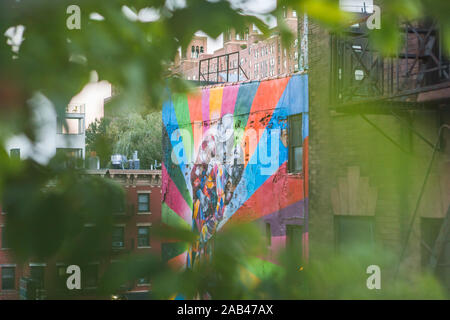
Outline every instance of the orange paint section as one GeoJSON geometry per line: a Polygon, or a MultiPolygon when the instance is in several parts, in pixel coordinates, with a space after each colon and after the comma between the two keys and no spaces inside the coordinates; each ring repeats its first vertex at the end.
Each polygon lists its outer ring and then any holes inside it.
{"type": "Polygon", "coordinates": [[[200,144],[202,139],[202,95],[201,91],[196,91],[188,94],[187,96],[191,122],[192,126],[192,130],[194,147],[194,156],[193,158],[195,161],[198,150],[200,144]]]}
{"type": "Polygon", "coordinates": [[[284,78],[271,81],[262,81],[259,86],[252,105],[246,127],[244,133],[248,130],[255,130],[257,139],[256,143],[250,143],[245,145],[246,138],[242,140],[242,146],[245,151],[245,167],[251,158],[261,137],[260,130],[264,130],[271,119],[271,117],[291,77],[287,78],[284,78]]]}
{"type": "Polygon", "coordinates": [[[295,203],[304,199],[303,194],[304,179],[299,175],[286,175],[287,164],[286,162],[279,168],[278,172],[268,179],[238,210],[230,219],[229,223],[241,223],[250,222],[280,210],[280,208],[285,208],[295,203]],[[281,190],[294,190],[297,192],[284,192],[281,190]]]}
{"type": "Polygon", "coordinates": [[[210,91],[210,120],[216,120],[220,118],[221,116],[222,99],[223,95],[223,87],[220,87],[216,88],[211,88],[210,91]]]}

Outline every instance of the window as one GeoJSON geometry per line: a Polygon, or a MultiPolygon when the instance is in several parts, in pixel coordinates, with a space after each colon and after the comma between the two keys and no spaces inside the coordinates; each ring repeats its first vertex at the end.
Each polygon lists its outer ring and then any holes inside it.
{"type": "Polygon", "coordinates": [[[82,118],[66,118],[62,119],[58,117],[57,120],[57,133],[60,134],[74,134],[78,135],[84,133],[84,119],[82,118]]]}
{"type": "Polygon", "coordinates": [[[20,160],[20,150],[19,148],[15,148],[10,150],[10,155],[11,159],[16,159],[20,160]]]}
{"type": "Polygon", "coordinates": [[[98,264],[91,264],[84,266],[83,270],[82,281],[84,281],[83,288],[93,288],[97,287],[98,283],[98,264]]]}
{"type": "Polygon", "coordinates": [[[137,282],[137,284],[138,286],[149,285],[150,283],[149,277],[141,277],[143,278],[139,278],[137,282]]]}
{"type": "Polygon", "coordinates": [[[5,231],[5,227],[2,226],[0,229],[1,231],[1,248],[4,249],[9,248],[9,244],[8,244],[5,231]]]}
{"type": "Polygon", "coordinates": [[[143,227],[138,227],[138,247],[149,247],[150,245],[150,227],[148,226],[141,226],[143,227]]]}
{"type": "Polygon", "coordinates": [[[43,266],[30,266],[30,276],[35,282],[36,280],[37,285],[39,288],[43,288],[45,279],[44,277],[45,267],[43,266]]]}
{"type": "Polygon", "coordinates": [[[67,282],[68,274],[66,273],[67,267],[67,266],[62,264],[58,264],[60,265],[57,265],[57,283],[58,287],[60,290],[64,290],[67,289],[66,280],[67,282]]]}
{"type": "Polygon", "coordinates": [[[422,241],[421,252],[421,258],[422,266],[426,267],[430,262],[431,252],[435,244],[435,242],[443,224],[443,218],[421,218],[421,237],[422,241]]]}
{"type": "Polygon", "coordinates": [[[364,248],[371,248],[374,243],[374,224],[373,217],[353,216],[335,216],[335,228],[336,244],[338,252],[342,252],[349,249],[353,246],[360,246],[364,248]]]}
{"type": "Polygon", "coordinates": [[[2,280],[1,278],[2,286],[2,290],[15,290],[15,267],[8,267],[4,266],[1,268],[2,276],[1,274],[2,280]]]}
{"type": "Polygon", "coordinates": [[[65,159],[64,165],[68,168],[79,168],[83,166],[83,151],[82,149],[70,148],[56,148],[56,152],[60,157],[64,157],[65,159]]]}
{"type": "Polygon", "coordinates": [[[115,248],[123,248],[124,246],[124,227],[122,226],[116,226],[113,228],[112,237],[112,247],[115,248]]]}
{"type": "Polygon", "coordinates": [[[290,117],[289,120],[289,155],[288,164],[289,172],[293,173],[297,173],[302,171],[303,167],[303,149],[302,142],[303,144],[302,125],[302,114],[298,114],[290,117]]]}
{"type": "Polygon", "coordinates": [[[149,200],[149,194],[138,194],[138,211],[141,212],[148,212],[150,211],[149,200]]]}
{"type": "Polygon", "coordinates": [[[300,259],[301,259],[303,252],[303,227],[299,225],[286,225],[286,247],[290,252],[290,254],[293,254],[295,258],[300,259]]]}

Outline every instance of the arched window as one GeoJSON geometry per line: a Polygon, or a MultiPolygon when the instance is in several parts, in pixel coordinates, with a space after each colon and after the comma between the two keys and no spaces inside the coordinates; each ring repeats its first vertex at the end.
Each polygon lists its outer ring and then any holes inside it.
{"type": "Polygon", "coordinates": [[[193,45],[191,48],[191,58],[194,58],[195,54],[195,48],[193,45]]]}
{"type": "Polygon", "coordinates": [[[200,57],[199,56],[199,46],[196,46],[196,58],[200,57]]]}
{"type": "Polygon", "coordinates": [[[204,53],[204,49],[202,45],[200,48],[200,53],[204,53]]]}

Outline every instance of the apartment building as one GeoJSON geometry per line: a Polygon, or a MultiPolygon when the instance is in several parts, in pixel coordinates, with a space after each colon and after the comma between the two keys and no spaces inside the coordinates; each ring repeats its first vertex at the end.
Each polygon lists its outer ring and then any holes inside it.
{"type": "MultiPolygon", "coordinates": [[[[371,13],[353,9],[359,13],[357,24],[351,23],[342,35],[331,32],[315,21],[309,21],[309,71],[310,136],[309,151],[310,170],[309,233],[312,260],[319,248],[332,248],[331,251],[344,252],[357,245],[381,249],[395,257],[391,263],[383,266],[383,281],[391,281],[399,277],[406,278],[422,272],[432,271],[446,288],[450,288],[450,234],[449,225],[450,213],[449,170],[450,80],[449,57],[445,55],[439,27],[433,20],[405,21],[399,25],[401,45],[396,55],[384,58],[372,44],[366,22],[371,13]]],[[[351,8],[358,1],[346,1],[351,8]]],[[[374,259],[373,263],[382,265],[380,259],[374,259]]],[[[372,1],[383,9],[381,1],[372,1]]],[[[360,1],[362,7],[369,2],[360,1]]]]}
{"type": "Polygon", "coordinates": [[[291,74],[299,70],[298,60],[297,19],[297,12],[286,7],[283,12],[283,22],[287,25],[294,35],[294,40],[289,46],[283,47],[281,37],[274,28],[271,37],[265,38],[255,25],[251,25],[243,32],[237,32],[231,29],[226,31],[223,35],[223,46],[212,53],[207,54],[207,37],[195,36],[187,48],[180,55],[175,58],[173,72],[180,75],[187,80],[199,81],[205,83],[234,82],[248,80],[259,80],[275,76],[291,74]]]}
{"type": "MultiPolygon", "coordinates": [[[[24,289],[24,283],[26,279],[31,279],[41,287],[34,294],[34,299],[46,299],[49,292],[56,293],[56,298],[87,298],[94,299],[98,298],[107,299],[111,297],[99,296],[96,290],[101,277],[111,264],[119,262],[124,256],[133,255],[140,255],[147,256],[151,254],[161,257],[161,245],[158,240],[152,237],[152,227],[158,225],[161,219],[161,172],[156,170],[125,170],[107,169],[105,170],[88,170],[85,174],[111,179],[119,183],[125,189],[125,198],[124,205],[114,215],[114,223],[110,240],[110,253],[96,261],[92,261],[86,265],[81,266],[81,291],[69,292],[65,284],[67,276],[66,272],[67,264],[60,258],[56,257],[49,261],[30,261],[22,265],[15,262],[14,258],[7,242],[4,232],[8,213],[0,212],[0,300],[9,299],[19,299],[24,289]],[[61,285],[60,291],[55,291],[56,285],[61,285]]],[[[148,299],[151,288],[151,280],[148,276],[124,284],[117,294],[128,299],[148,299]]],[[[85,225],[86,229],[92,225],[85,225]]]]}

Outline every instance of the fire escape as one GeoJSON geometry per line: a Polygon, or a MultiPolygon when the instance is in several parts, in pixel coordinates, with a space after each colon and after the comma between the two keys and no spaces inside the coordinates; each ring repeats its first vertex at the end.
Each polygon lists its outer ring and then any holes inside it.
{"type": "MultiPolygon", "coordinates": [[[[413,226],[435,156],[440,150],[442,135],[450,126],[443,124],[439,130],[437,142],[431,142],[409,124],[405,117],[409,111],[450,107],[450,66],[449,59],[443,53],[442,38],[439,27],[435,21],[422,21],[418,22],[406,22],[401,25],[402,44],[401,49],[395,56],[384,57],[375,49],[371,45],[365,22],[352,26],[342,34],[332,36],[331,45],[331,99],[336,112],[358,114],[376,130],[392,143],[404,151],[403,147],[387,134],[378,126],[367,118],[367,114],[388,114],[393,116],[432,148],[432,156],[413,215],[408,225],[399,264],[403,259],[413,226]]],[[[430,259],[428,265],[433,272],[439,269],[442,273],[450,274],[450,206],[432,248],[421,243],[429,252],[430,259]]],[[[361,21],[365,21],[366,15],[361,14],[361,21]]]]}
{"type": "Polygon", "coordinates": [[[199,65],[199,70],[198,79],[199,83],[204,84],[212,84],[232,82],[238,82],[244,80],[249,80],[249,78],[243,69],[241,63],[240,55],[239,50],[235,52],[225,54],[200,60],[199,65]]]}

